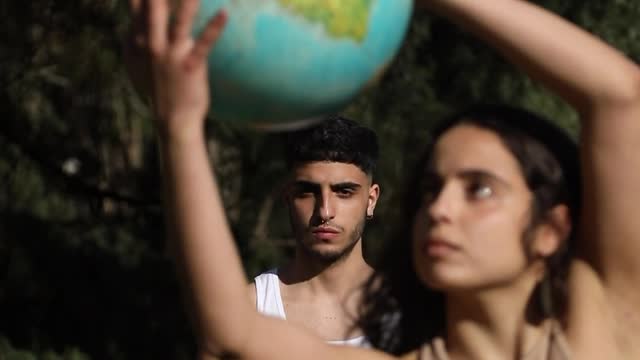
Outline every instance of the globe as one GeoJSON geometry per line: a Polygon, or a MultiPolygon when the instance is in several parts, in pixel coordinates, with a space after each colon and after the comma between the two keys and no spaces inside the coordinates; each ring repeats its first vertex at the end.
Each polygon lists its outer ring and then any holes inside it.
{"type": "Polygon", "coordinates": [[[194,25],[194,33],[200,32],[212,16],[223,8],[228,14],[228,23],[208,59],[212,99],[210,116],[216,120],[268,129],[293,128],[321,118],[328,114],[339,112],[367,86],[381,75],[397,53],[406,32],[412,9],[412,0],[202,0],[194,25]]]}

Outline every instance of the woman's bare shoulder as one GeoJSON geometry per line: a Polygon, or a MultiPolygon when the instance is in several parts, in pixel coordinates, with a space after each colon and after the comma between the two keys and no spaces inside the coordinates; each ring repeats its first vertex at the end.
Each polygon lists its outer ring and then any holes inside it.
{"type": "Polygon", "coordinates": [[[631,296],[626,296],[610,289],[589,262],[577,259],[573,261],[570,269],[568,283],[568,310],[563,323],[563,328],[568,342],[575,357],[581,359],[601,359],[605,358],[636,359],[640,358],[640,345],[634,340],[640,338],[640,315],[635,311],[640,305],[638,301],[631,296]]]}

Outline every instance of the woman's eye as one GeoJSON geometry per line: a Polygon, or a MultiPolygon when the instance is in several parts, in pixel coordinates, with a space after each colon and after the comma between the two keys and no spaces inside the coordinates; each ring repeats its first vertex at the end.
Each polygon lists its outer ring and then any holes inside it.
{"type": "Polygon", "coordinates": [[[477,184],[472,184],[469,189],[469,192],[472,197],[478,199],[482,199],[487,198],[493,195],[494,191],[493,191],[492,187],[486,184],[476,183],[477,184]]]}

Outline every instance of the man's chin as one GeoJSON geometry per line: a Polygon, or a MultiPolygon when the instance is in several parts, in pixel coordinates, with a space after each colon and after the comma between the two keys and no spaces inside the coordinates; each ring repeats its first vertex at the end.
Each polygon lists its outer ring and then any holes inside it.
{"type": "Polygon", "coordinates": [[[357,243],[357,240],[340,246],[335,242],[323,241],[312,237],[311,239],[307,238],[305,243],[299,243],[308,256],[321,262],[329,264],[340,260],[349,255],[357,243]]]}
{"type": "Polygon", "coordinates": [[[319,260],[319,261],[327,263],[331,263],[337,261],[346,255],[341,251],[329,251],[325,250],[309,249],[308,253],[315,259],[319,260]]]}
{"type": "Polygon", "coordinates": [[[313,258],[324,263],[332,263],[337,261],[345,257],[349,253],[348,249],[322,249],[322,247],[327,247],[320,245],[318,246],[308,247],[305,249],[308,255],[313,258]]]}

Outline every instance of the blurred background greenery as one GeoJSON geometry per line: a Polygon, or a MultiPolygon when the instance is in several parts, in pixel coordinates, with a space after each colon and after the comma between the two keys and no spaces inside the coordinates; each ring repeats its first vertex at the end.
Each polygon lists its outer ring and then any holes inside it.
{"type": "MultiPolygon", "coordinates": [[[[121,60],[120,42],[128,21],[126,0],[18,1],[0,3],[0,110],[4,120],[0,121],[0,360],[37,359],[192,359],[194,341],[179,291],[179,284],[165,246],[156,151],[148,110],[132,89],[121,60]]],[[[394,196],[402,187],[402,174],[407,173],[422,148],[433,122],[456,108],[478,101],[512,103],[543,113],[576,134],[576,115],[562,102],[544,91],[504,62],[487,47],[443,21],[423,12],[416,12],[404,47],[382,80],[357,99],[344,113],[376,130],[382,142],[382,156],[377,178],[383,188],[380,206],[364,237],[368,258],[374,258],[394,215],[394,196]]],[[[284,168],[279,146],[279,134],[257,133],[210,121],[208,132],[210,154],[219,175],[227,211],[249,276],[281,263],[290,255],[293,243],[278,191],[284,168]]],[[[640,56],[640,3],[636,0],[547,0],[538,2],[599,35],[638,61],[640,56]]]]}

